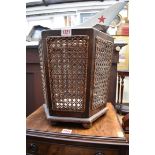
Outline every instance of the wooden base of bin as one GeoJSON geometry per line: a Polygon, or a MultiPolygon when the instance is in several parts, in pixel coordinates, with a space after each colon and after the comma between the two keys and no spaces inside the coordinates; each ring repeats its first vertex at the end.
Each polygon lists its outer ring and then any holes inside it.
{"type": "Polygon", "coordinates": [[[106,107],[92,116],[88,118],[82,118],[68,117],[64,117],[52,116],[50,115],[46,104],[43,104],[46,116],[47,119],[51,121],[52,125],[53,124],[57,122],[67,122],[78,123],[82,124],[84,128],[89,128],[91,127],[93,122],[101,116],[107,112],[108,108],[106,107]]]}

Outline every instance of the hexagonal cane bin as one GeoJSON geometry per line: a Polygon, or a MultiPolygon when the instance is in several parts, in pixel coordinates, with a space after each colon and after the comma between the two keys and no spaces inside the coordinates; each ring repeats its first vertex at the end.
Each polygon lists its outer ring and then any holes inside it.
{"type": "Polygon", "coordinates": [[[71,29],[70,34],[66,35],[62,35],[62,30],[48,30],[42,32],[42,38],[40,42],[39,48],[40,62],[42,78],[44,97],[45,102],[44,107],[47,119],[51,120],[51,122],[67,122],[82,123],[85,128],[91,127],[93,121],[94,121],[101,116],[107,111],[106,104],[107,100],[109,79],[112,60],[113,46],[113,38],[106,34],[101,32],[94,28],[83,28],[79,29],[71,29]]]}

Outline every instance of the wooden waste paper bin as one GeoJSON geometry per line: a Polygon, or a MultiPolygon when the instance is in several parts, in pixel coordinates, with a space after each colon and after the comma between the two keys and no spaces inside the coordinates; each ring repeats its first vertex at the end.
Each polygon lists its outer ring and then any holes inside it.
{"type": "Polygon", "coordinates": [[[109,79],[112,60],[112,55],[114,46],[113,42],[113,38],[106,34],[94,28],[76,28],[78,29],[62,30],[48,30],[42,32],[42,38],[40,42],[39,49],[40,62],[42,78],[42,82],[45,102],[44,107],[47,119],[48,119],[52,122],[68,122],[81,123],[86,128],[91,127],[93,121],[94,121],[101,116],[107,111],[106,102],[107,104],[108,91],[109,79]]]}

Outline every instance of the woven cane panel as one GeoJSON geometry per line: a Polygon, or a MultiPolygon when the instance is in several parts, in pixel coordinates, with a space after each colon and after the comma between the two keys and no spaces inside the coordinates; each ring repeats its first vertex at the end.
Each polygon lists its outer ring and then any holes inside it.
{"type": "Polygon", "coordinates": [[[112,60],[113,44],[112,42],[105,40],[99,37],[96,37],[96,50],[95,63],[94,80],[93,100],[92,104],[92,108],[93,110],[96,109],[101,106],[107,102],[108,89],[108,85],[110,72],[111,64],[112,60]]]}
{"type": "Polygon", "coordinates": [[[52,105],[52,110],[59,111],[67,111],[82,112],[85,110],[86,90],[87,69],[88,57],[88,36],[82,36],[60,37],[54,37],[52,36],[47,38],[48,61],[49,75],[49,80],[51,92],[51,97],[53,102],[52,105]]]}
{"type": "Polygon", "coordinates": [[[43,53],[43,49],[42,42],[40,42],[39,45],[39,51],[40,65],[41,74],[42,82],[43,94],[45,103],[47,103],[47,99],[46,88],[45,75],[44,70],[45,72],[44,60],[43,62],[44,59],[42,51],[43,53]]]}

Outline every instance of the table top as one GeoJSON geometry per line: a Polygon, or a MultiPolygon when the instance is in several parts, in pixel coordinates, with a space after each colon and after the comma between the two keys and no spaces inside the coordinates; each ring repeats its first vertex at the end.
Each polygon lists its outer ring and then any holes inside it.
{"type": "Polygon", "coordinates": [[[108,111],[104,115],[99,118],[93,123],[92,127],[88,129],[84,129],[81,124],[69,123],[61,123],[63,122],[58,123],[55,125],[51,125],[51,124],[46,118],[44,110],[42,106],[30,115],[27,118],[26,122],[27,130],[40,131],[43,133],[47,133],[46,132],[49,134],[51,133],[62,134],[62,130],[65,129],[71,130],[70,136],[71,135],[78,135],[90,137],[90,136],[95,137],[103,137],[116,138],[125,139],[125,136],[119,121],[115,110],[112,104],[111,103],[107,103],[108,111]]]}

